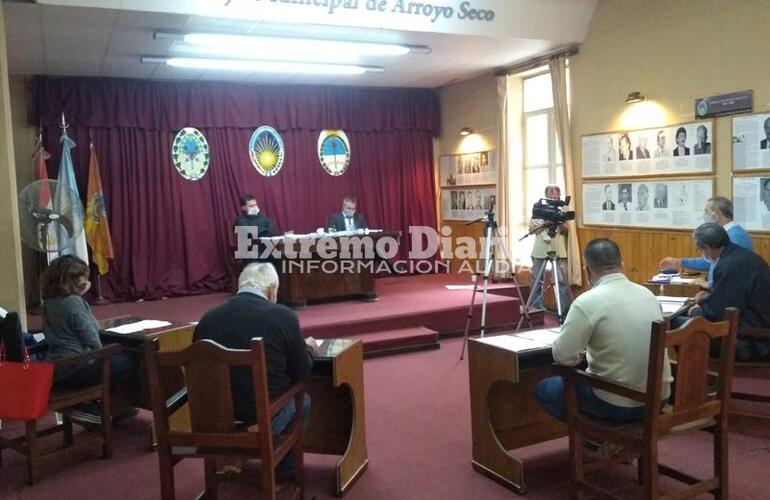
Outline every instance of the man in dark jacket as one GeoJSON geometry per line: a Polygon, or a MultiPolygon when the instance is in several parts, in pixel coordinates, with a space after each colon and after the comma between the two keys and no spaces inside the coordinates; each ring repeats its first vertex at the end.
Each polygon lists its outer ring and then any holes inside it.
{"type": "MultiPolygon", "coordinates": [[[[723,227],[715,223],[704,223],[696,229],[693,236],[696,246],[706,260],[714,263],[712,289],[700,292],[695,297],[698,305],[690,310],[690,316],[701,315],[711,321],[721,321],[726,307],[736,307],[740,313],[740,326],[763,328],[770,328],[770,268],[762,257],[730,242],[729,236],[723,227]]],[[[745,340],[739,338],[736,345],[736,360],[741,361],[770,358],[770,340],[745,340]]]]}
{"type": "Polygon", "coordinates": [[[346,196],[343,200],[341,212],[329,216],[326,227],[338,231],[353,231],[368,228],[367,224],[364,218],[360,213],[356,212],[357,201],[355,197],[350,196],[346,196]]]}
{"type": "MultiPolygon", "coordinates": [[[[195,328],[194,340],[210,339],[228,348],[237,349],[249,349],[251,338],[260,337],[264,341],[269,398],[273,400],[279,397],[295,383],[309,376],[312,366],[315,340],[311,338],[305,339],[302,335],[296,313],[288,307],[276,304],[278,289],[278,276],[273,266],[267,263],[251,263],[240,273],[238,293],[206,313],[195,328]]],[[[250,367],[239,367],[232,370],[231,381],[235,418],[249,425],[256,423],[255,397],[250,367]]],[[[272,420],[273,434],[281,434],[291,421],[295,412],[294,401],[290,401],[272,420]]],[[[280,473],[288,473],[293,465],[293,461],[288,454],[275,470],[280,473]]],[[[302,420],[306,422],[310,409],[310,398],[305,394],[302,420]]]]}
{"type": "Polygon", "coordinates": [[[252,237],[270,237],[278,235],[278,233],[270,219],[261,212],[258,206],[256,198],[250,194],[246,194],[240,197],[242,213],[235,220],[234,226],[257,227],[257,234],[253,234],[252,237]]]}

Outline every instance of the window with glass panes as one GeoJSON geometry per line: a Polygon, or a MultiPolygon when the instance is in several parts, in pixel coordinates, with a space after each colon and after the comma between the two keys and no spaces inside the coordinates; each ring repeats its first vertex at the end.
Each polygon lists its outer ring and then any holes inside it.
{"type": "Polygon", "coordinates": [[[524,186],[523,193],[526,201],[527,219],[531,216],[530,209],[536,201],[544,196],[544,189],[547,184],[556,184],[562,187],[564,193],[564,170],[562,156],[556,134],[554,119],[553,98],[550,72],[523,79],[522,97],[523,101],[524,176],[524,186]]]}

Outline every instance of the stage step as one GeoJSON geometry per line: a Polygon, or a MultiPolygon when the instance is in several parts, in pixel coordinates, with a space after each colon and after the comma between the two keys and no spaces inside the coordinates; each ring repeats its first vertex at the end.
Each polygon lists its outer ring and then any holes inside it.
{"type": "Polygon", "coordinates": [[[361,340],[363,344],[364,357],[369,358],[415,351],[434,349],[439,349],[440,345],[437,332],[428,328],[420,327],[405,328],[372,332],[361,335],[350,336],[350,338],[355,338],[361,340]]]}

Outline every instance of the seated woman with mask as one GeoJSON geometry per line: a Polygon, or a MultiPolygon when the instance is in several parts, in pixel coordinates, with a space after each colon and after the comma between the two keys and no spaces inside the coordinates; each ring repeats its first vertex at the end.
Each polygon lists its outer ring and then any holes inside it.
{"type": "MultiPolygon", "coordinates": [[[[41,293],[43,301],[44,325],[44,334],[49,347],[47,359],[54,360],[74,356],[87,352],[100,349],[102,345],[99,335],[99,324],[91,312],[90,306],[82,297],[90,288],[88,265],[76,256],[66,255],[53,260],[41,278],[41,293]]],[[[97,362],[86,366],[57,369],[54,374],[54,386],[58,389],[78,389],[99,384],[101,377],[101,366],[97,362]]],[[[110,380],[112,393],[115,389],[133,387],[138,363],[133,357],[125,353],[119,353],[110,357],[110,380]]],[[[96,413],[97,408],[88,408],[88,413],[96,413]]]]}

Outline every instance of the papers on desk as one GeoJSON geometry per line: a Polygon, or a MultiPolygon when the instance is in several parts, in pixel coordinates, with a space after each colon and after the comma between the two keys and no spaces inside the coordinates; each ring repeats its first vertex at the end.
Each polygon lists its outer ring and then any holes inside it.
{"type": "Polygon", "coordinates": [[[687,302],[691,300],[690,298],[686,297],[656,296],[661,307],[664,316],[670,315],[680,310],[687,302]]]}
{"type": "Polygon", "coordinates": [[[656,283],[665,284],[669,283],[674,284],[688,284],[693,282],[696,278],[685,278],[680,275],[676,274],[668,274],[660,273],[653,276],[649,281],[651,283],[656,283]]]}
{"type": "Polygon", "coordinates": [[[560,333],[560,327],[555,327],[557,328],[535,330],[523,332],[518,334],[519,337],[525,338],[545,344],[551,346],[560,333]]]}
{"type": "Polygon", "coordinates": [[[694,279],[696,278],[685,278],[681,276],[677,275],[676,275],[671,278],[670,282],[673,284],[687,284],[691,283],[696,280],[694,279]]]}
{"type": "Polygon", "coordinates": [[[151,329],[159,328],[172,325],[170,322],[158,320],[143,320],[136,322],[122,325],[107,329],[108,332],[120,334],[129,334],[151,329]]]}
{"type": "Polygon", "coordinates": [[[501,335],[483,338],[477,340],[480,342],[503,349],[514,352],[519,352],[542,349],[549,347],[550,344],[542,341],[524,337],[522,333],[517,335],[501,335]]]}

